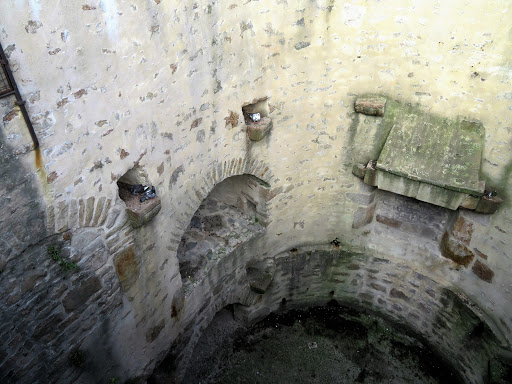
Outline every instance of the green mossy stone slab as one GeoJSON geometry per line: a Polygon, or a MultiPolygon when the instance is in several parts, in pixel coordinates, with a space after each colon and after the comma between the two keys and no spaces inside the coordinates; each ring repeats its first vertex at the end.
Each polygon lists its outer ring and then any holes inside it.
{"type": "Polygon", "coordinates": [[[460,118],[453,120],[426,113],[413,106],[401,105],[396,112],[393,126],[379,156],[377,168],[402,177],[463,193],[482,194],[480,179],[480,170],[484,140],[484,128],[481,123],[470,121],[460,118]]]}

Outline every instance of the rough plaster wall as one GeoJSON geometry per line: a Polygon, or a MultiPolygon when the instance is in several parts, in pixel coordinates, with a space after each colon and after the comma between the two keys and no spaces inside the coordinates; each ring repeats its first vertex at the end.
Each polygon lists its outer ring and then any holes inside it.
{"type": "MultiPolygon", "coordinates": [[[[460,114],[481,120],[486,128],[483,169],[490,185],[495,185],[507,200],[487,225],[476,228],[472,244],[488,256],[486,263],[496,272],[491,284],[476,278],[469,268],[455,271],[452,264],[433,251],[417,268],[431,270],[462,290],[488,313],[510,341],[512,324],[508,308],[512,298],[509,276],[512,269],[509,208],[511,121],[512,36],[509,1],[463,1],[366,1],[253,1],[243,5],[234,2],[136,1],[99,1],[55,3],[46,0],[25,2],[9,0],[0,2],[0,41],[8,49],[12,68],[41,141],[42,169],[36,173],[34,151],[21,156],[39,192],[39,200],[47,205],[46,220],[49,234],[96,222],[96,213],[114,217],[108,240],[111,262],[133,243],[137,257],[137,281],[126,290],[112,343],[117,354],[125,356],[122,364],[127,376],[150,370],[182,328],[179,317],[169,318],[175,302],[180,302],[180,278],[175,254],[179,240],[200,202],[220,179],[236,174],[252,173],[271,184],[267,231],[258,253],[272,255],[298,245],[326,243],[337,237],[349,245],[394,249],[394,238],[366,233],[368,228],[352,229],[353,217],[361,206],[357,196],[368,193],[350,173],[353,150],[350,140],[355,94],[380,92],[405,101],[419,104],[426,110],[452,118],[460,114]],[[124,207],[117,195],[116,181],[137,163],[146,171],[162,200],[162,209],[151,224],[131,232],[120,213],[124,207]],[[274,127],[268,136],[256,144],[247,141],[241,106],[267,95],[274,127]]],[[[20,114],[8,108],[3,110],[4,132],[12,132],[29,142],[20,114]]],[[[424,249],[405,240],[399,257],[424,253],[424,249]]],[[[203,303],[185,303],[185,312],[192,313],[203,303]]]]}

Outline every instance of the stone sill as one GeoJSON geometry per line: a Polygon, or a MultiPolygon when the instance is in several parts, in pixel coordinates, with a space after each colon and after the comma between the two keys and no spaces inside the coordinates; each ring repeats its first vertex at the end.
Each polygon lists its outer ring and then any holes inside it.
{"type": "Polygon", "coordinates": [[[159,196],[141,203],[139,195],[133,195],[130,193],[128,184],[122,183],[119,188],[119,195],[126,205],[126,210],[128,218],[133,228],[138,228],[148,223],[157,215],[161,208],[161,201],[159,196]]]}
{"type": "Polygon", "coordinates": [[[272,128],[273,124],[272,120],[268,117],[263,117],[257,122],[251,122],[247,124],[247,132],[250,140],[255,141],[259,141],[263,139],[272,128]]]}

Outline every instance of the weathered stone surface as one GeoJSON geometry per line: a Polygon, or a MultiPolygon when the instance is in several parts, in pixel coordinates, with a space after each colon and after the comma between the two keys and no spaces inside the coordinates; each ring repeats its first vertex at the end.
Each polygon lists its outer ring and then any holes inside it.
{"type": "Polygon", "coordinates": [[[486,214],[491,214],[495,213],[502,203],[503,201],[504,200],[497,196],[489,197],[483,196],[478,202],[474,212],[486,214]]]}
{"type": "Polygon", "coordinates": [[[46,277],[46,272],[44,271],[36,271],[36,272],[29,274],[22,279],[20,290],[21,288],[21,293],[24,294],[28,291],[34,288],[34,287],[39,279],[40,281],[45,275],[46,277]]]}
{"type": "Polygon", "coordinates": [[[372,116],[380,116],[380,117],[384,116],[387,99],[385,97],[373,96],[366,96],[362,97],[358,97],[355,102],[354,107],[356,112],[372,116]]]}
{"type": "Polygon", "coordinates": [[[364,177],[364,182],[369,185],[372,186],[377,186],[377,177],[376,162],[374,161],[370,161],[366,167],[366,171],[364,177]]]}
{"type": "Polygon", "coordinates": [[[365,177],[366,169],[366,165],[364,164],[357,163],[353,165],[352,170],[352,174],[359,178],[364,179],[365,177]]]}
{"type": "Polygon", "coordinates": [[[91,276],[80,282],[79,286],[74,287],[67,295],[63,298],[62,303],[67,313],[74,311],[87,302],[90,297],[101,289],[101,283],[97,276],[91,276]]]}
{"type": "Polygon", "coordinates": [[[130,247],[117,254],[114,258],[114,263],[116,270],[118,276],[120,281],[121,287],[125,292],[129,290],[137,280],[139,276],[139,268],[134,249],[133,247],[130,247]]]}
{"type": "Polygon", "coordinates": [[[424,183],[377,169],[376,172],[376,180],[375,184],[378,188],[426,202],[453,210],[457,209],[463,201],[467,195],[463,193],[458,192],[439,187],[431,184],[424,183]]]}
{"type": "Polygon", "coordinates": [[[50,315],[48,318],[44,319],[34,331],[32,336],[35,340],[39,340],[43,337],[45,337],[49,340],[52,340],[60,331],[56,325],[60,323],[64,319],[64,315],[61,312],[50,315]]]}
{"type": "Polygon", "coordinates": [[[478,260],[477,259],[472,268],[472,271],[481,279],[489,283],[491,283],[494,276],[494,273],[489,267],[478,260]]]}
{"type": "Polygon", "coordinates": [[[379,214],[377,214],[376,217],[376,221],[381,223],[390,227],[396,228],[400,228],[400,227],[402,223],[401,221],[394,218],[389,217],[379,214]]]}
{"type": "Polygon", "coordinates": [[[471,195],[467,195],[460,205],[461,209],[462,208],[473,210],[476,208],[480,199],[477,197],[471,195]]]}
{"type": "MultiPolygon", "coordinates": [[[[69,211],[70,225],[77,215],[85,222],[87,197],[113,199],[109,214],[97,218],[98,204],[90,222],[107,218],[118,242],[112,242],[113,252],[128,244],[125,208],[116,196],[116,179],[138,162],[161,190],[162,207],[158,217],[134,234],[141,253],[140,277],[130,291],[137,299],[124,303],[120,316],[110,316],[113,307],[95,308],[93,315],[107,330],[100,343],[116,343],[112,356],[127,351],[114,365],[123,373],[148,372],[175,335],[181,334],[189,319],[197,333],[208,324],[208,313],[237,300],[238,275],[230,282],[220,280],[237,267],[245,277],[245,253],[272,254],[280,249],[341,239],[341,247],[358,246],[437,276],[445,286],[455,286],[475,299],[510,345],[512,322],[506,307],[511,241],[509,199],[511,159],[509,127],[512,95],[507,77],[511,70],[505,53],[510,52],[505,0],[494,3],[479,2],[466,6],[462,0],[444,2],[440,13],[436,2],[423,2],[415,9],[383,2],[302,2],[298,9],[295,2],[262,0],[243,5],[216,2],[180,5],[157,2],[85,2],[98,9],[83,12],[82,5],[67,6],[55,1],[55,12],[28,2],[16,2],[16,17],[3,18],[2,43],[18,46],[12,53],[12,65],[41,143],[41,151],[18,152],[31,142],[20,113],[0,128],[0,228],[1,258],[8,260],[0,279],[0,289],[6,299],[20,290],[24,276],[34,271],[31,264],[49,273],[9,307],[5,301],[1,308],[3,341],[24,333],[6,325],[32,326],[21,314],[30,308],[29,316],[39,316],[42,307],[65,296],[77,275],[61,273],[44,254],[23,258],[18,254],[45,237],[28,228],[33,221],[45,219],[46,204],[52,204],[51,231],[62,227],[56,223],[58,202],[76,198],[81,210],[69,211]],[[396,98],[451,118],[459,113],[481,118],[489,128],[485,135],[484,177],[494,182],[506,201],[488,227],[476,229],[469,247],[483,249],[495,274],[489,290],[481,293],[483,282],[471,271],[457,271],[448,259],[434,259],[445,228],[434,242],[414,237],[425,229],[442,227],[444,213],[423,207],[430,214],[412,216],[410,205],[393,207],[397,213],[375,212],[406,224],[397,229],[377,222],[355,231],[350,228],[357,205],[357,178],[350,174],[352,164],[377,159],[390,126],[407,114],[392,110],[396,98]],[[273,172],[272,189],[281,193],[268,202],[271,224],[252,250],[240,245],[239,258],[225,256],[210,260],[206,267],[220,266],[194,287],[179,319],[169,320],[172,298],[180,285],[180,270],[174,254],[199,202],[196,196],[206,197],[215,185],[235,173],[264,171],[267,164],[273,172]],[[271,115],[276,128],[259,143],[250,142],[237,114],[225,128],[223,120],[230,110],[241,113],[241,102],[265,95],[271,98],[271,115]],[[377,90],[390,93],[382,118],[353,112],[354,92],[377,90]],[[145,331],[166,317],[166,338],[146,346],[145,331]],[[445,24],[446,15],[474,21],[471,34],[451,33],[458,20],[445,24]],[[23,27],[32,17],[43,24],[37,34],[27,34],[23,27]],[[239,33],[239,22],[254,23],[254,29],[239,33]],[[194,315],[209,299],[210,303],[201,319],[194,315]],[[312,44],[297,52],[293,45],[303,40],[312,44]],[[48,298],[32,295],[43,287],[49,289],[48,298]],[[60,153],[54,149],[72,142],[71,151],[60,153]],[[47,186],[47,175],[54,171],[60,176],[47,186]],[[104,167],[87,172],[97,159],[104,167]],[[297,18],[305,19],[305,26],[291,26],[297,18]],[[233,166],[232,158],[242,158],[242,166],[233,166]],[[16,292],[8,289],[11,279],[16,280],[16,292]],[[102,120],[110,122],[101,128],[93,123],[102,120]],[[130,155],[121,160],[119,154],[122,148],[130,155]],[[201,125],[190,130],[192,123],[201,119],[201,125]],[[9,234],[21,222],[22,231],[9,234]],[[68,100],[56,110],[57,101],[68,100]],[[387,15],[374,23],[377,14],[387,15]],[[58,299],[51,298],[59,286],[58,299]],[[27,49],[35,44],[45,49],[27,49]]],[[[319,296],[325,304],[331,290],[348,302],[369,286],[364,262],[357,272],[325,265],[313,257],[304,259],[279,272],[286,276],[270,284],[263,301],[267,308],[277,308],[282,297],[295,306],[319,296]],[[357,280],[355,286],[341,282],[357,280]]],[[[47,370],[65,353],[66,345],[77,344],[90,331],[62,336],[62,348],[39,342],[31,352],[47,370]]],[[[464,342],[446,350],[447,356],[480,374],[478,361],[462,359],[464,342]]],[[[62,365],[56,377],[41,376],[40,382],[79,382],[62,365]]],[[[13,97],[0,99],[0,119],[13,109],[13,97]]],[[[405,274],[380,284],[389,292],[392,285],[409,284],[405,274]]],[[[128,379],[114,370],[98,372],[98,383],[118,374],[122,383],[128,379]]],[[[430,318],[422,313],[417,329],[430,335],[430,318]]],[[[93,267],[92,257],[80,264],[79,274],[88,274],[93,267]]],[[[0,14],[10,15],[13,1],[0,1],[0,14]]],[[[416,295],[430,310],[431,318],[438,317],[436,306],[419,297],[422,286],[416,295]]],[[[22,378],[25,359],[20,351],[19,365],[12,377],[22,378]]],[[[400,263],[377,274],[400,273],[400,263]]],[[[120,289],[115,270],[104,276],[114,277],[113,289],[120,289]]],[[[394,311],[388,296],[383,311],[394,311]]],[[[238,239],[221,235],[235,246],[238,239]]],[[[1,366],[0,383],[8,370],[1,366]]],[[[110,265],[116,253],[106,253],[110,265]]],[[[406,314],[416,310],[401,304],[406,314]]],[[[94,297],[111,297],[101,290],[94,297]]],[[[98,305],[90,300],[80,308],[98,305]]],[[[110,286],[99,276],[104,290],[110,286]]],[[[455,332],[468,334],[454,324],[455,332]]]]}
{"type": "Polygon", "coordinates": [[[450,236],[449,232],[446,232],[442,239],[440,249],[443,256],[452,260],[457,264],[462,265],[466,267],[470,264],[474,257],[474,253],[465,245],[463,243],[452,236],[450,236]]]}
{"type": "Polygon", "coordinates": [[[158,336],[165,326],[165,319],[162,319],[157,325],[149,329],[146,333],[146,341],[149,343],[155,341],[158,336]]]}
{"type": "Polygon", "coordinates": [[[268,117],[263,117],[257,122],[250,122],[247,126],[247,133],[250,140],[255,141],[259,141],[263,139],[272,128],[273,124],[272,120],[268,117]]]}
{"type": "MultiPolygon", "coordinates": [[[[148,223],[157,215],[161,208],[161,201],[159,197],[154,198],[130,207],[126,209],[127,215],[130,222],[134,228],[138,228],[148,223]]],[[[139,197],[133,196],[137,199],[139,197]]]]}
{"type": "Polygon", "coordinates": [[[365,208],[361,207],[360,206],[357,210],[354,215],[353,223],[352,224],[352,228],[357,229],[367,225],[371,223],[373,220],[375,209],[376,204],[374,203],[365,208]]]}
{"type": "Polygon", "coordinates": [[[255,267],[250,267],[247,269],[247,273],[249,280],[250,287],[253,292],[260,294],[264,294],[272,281],[273,277],[273,273],[270,271],[261,270],[255,267]]]}
{"type": "MultiPolygon", "coordinates": [[[[452,120],[429,114],[416,107],[392,101],[383,120],[383,130],[390,133],[382,139],[381,149],[376,166],[376,173],[367,165],[365,183],[383,189],[454,210],[461,206],[472,209],[476,207],[478,196],[482,196],[485,184],[480,179],[480,169],[483,145],[484,129],[481,123],[459,118],[452,120]]],[[[368,105],[371,113],[377,109],[368,101],[360,105],[359,109],[363,110],[368,105]]],[[[362,171],[355,166],[354,173],[359,176],[362,171]]],[[[483,208],[486,202],[482,202],[482,209],[492,211],[496,208],[483,208]]]]}

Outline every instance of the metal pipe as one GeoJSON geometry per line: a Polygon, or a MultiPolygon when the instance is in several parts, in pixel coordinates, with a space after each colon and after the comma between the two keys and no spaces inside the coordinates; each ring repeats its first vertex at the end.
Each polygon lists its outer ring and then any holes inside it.
{"type": "Polygon", "coordinates": [[[39,146],[39,142],[35,132],[26,108],[25,103],[20,93],[15,80],[9,66],[9,64],[6,56],[0,43],[0,63],[4,68],[9,80],[12,91],[6,93],[0,96],[3,97],[14,94],[16,97],[16,101],[15,103],[20,109],[27,126],[32,139],[34,145],[33,149],[37,149],[39,146]]]}

